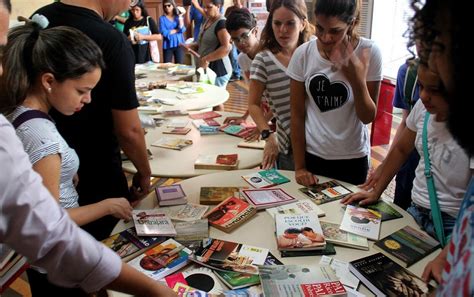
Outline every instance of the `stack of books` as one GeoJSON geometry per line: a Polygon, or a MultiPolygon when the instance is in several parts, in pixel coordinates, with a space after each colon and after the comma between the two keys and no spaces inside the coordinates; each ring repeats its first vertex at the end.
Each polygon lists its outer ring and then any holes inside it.
{"type": "Polygon", "coordinates": [[[177,234],[173,224],[170,218],[164,213],[158,209],[150,209],[148,210],[133,210],[132,215],[137,235],[142,236],[174,236],[177,234]]]}
{"type": "Polygon", "coordinates": [[[14,282],[29,266],[26,260],[27,259],[5,245],[0,244],[0,294],[10,286],[10,284],[14,282]]]}
{"type": "Polygon", "coordinates": [[[177,184],[176,185],[164,186],[159,187],[155,188],[155,191],[158,203],[161,206],[169,206],[185,204],[187,203],[187,200],[186,195],[183,190],[181,186],[182,185],[177,184]]]}

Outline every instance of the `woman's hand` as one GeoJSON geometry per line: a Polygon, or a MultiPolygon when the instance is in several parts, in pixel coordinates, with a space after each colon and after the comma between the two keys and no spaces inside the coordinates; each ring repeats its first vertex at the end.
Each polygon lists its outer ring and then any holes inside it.
{"type": "Polygon", "coordinates": [[[132,207],[128,201],[128,200],[122,197],[123,198],[110,198],[103,200],[100,202],[104,205],[106,209],[108,214],[120,219],[129,220],[132,218],[132,207]]]}
{"type": "Polygon", "coordinates": [[[342,61],[344,61],[341,65],[341,70],[350,82],[365,82],[366,77],[370,58],[370,53],[371,49],[370,47],[362,49],[361,53],[361,57],[355,54],[351,45],[349,45],[347,51],[347,58],[342,61]]]}
{"type": "Polygon", "coordinates": [[[244,122],[245,122],[245,118],[243,117],[228,117],[224,120],[224,124],[228,124],[239,125],[244,122]]]}
{"type": "Polygon", "coordinates": [[[441,253],[434,259],[427,264],[424,270],[422,275],[422,279],[426,282],[429,282],[432,277],[437,283],[441,283],[442,273],[445,265],[447,261],[448,244],[447,248],[446,246],[441,253]]]}
{"type": "Polygon", "coordinates": [[[350,194],[341,200],[341,203],[346,204],[344,205],[352,204],[358,201],[360,206],[373,204],[377,203],[378,200],[380,196],[373,191],[363,191],[359,192],[350,194]]]}
{"type": "Polygon", "coordinates": [[[277,157],[279,152],[277,143],[275,137],[274,133],[273,133],[266,139],[266,143],[264,148],[262,164],[262,169],[269,169],[273,167],[274,167],[277,157]]]}
{"type": "Polygon", "coordinates": [[[315,175],[310,172],[305,168],[303,168],[295,171],[295,178],[297,183],[307,187],[318,183],[318,179],[315,175]]]}
{"type": "Polygon", "coordinates": [[[200,62],[200,67],[204,68],[202,69],[207,69],[207,68],[209,65],[209,61],[207,60],[207,56],[203,56],[205,57],[201,57],[200,62]]]}
{"type": "Polygon", "coordinates": [[[383,163],[376,168],[376,169],[369,172],[369,175],[365,183],[358,185],[358,187],[366,191],[368,191],[372,189],[377,183],[379,180],[381,176],[383,165],[383,163]]]}

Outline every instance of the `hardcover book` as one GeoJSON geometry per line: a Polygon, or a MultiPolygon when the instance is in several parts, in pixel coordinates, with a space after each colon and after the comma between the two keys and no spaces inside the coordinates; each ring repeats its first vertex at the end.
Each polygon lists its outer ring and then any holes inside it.
{"type": "Polygon", "coordinates": [[[381,217],[382,222],[394,219],[402,218],[404,216],[400,213],[393,207],[388,203],[384,201],[381,200],[375,204],[366,206],[363,207],[374,210],[380,213],[382,217],[382,219],[381,217]]]}
{"type": "Polygon", "coordinates": [[[314,213],[309,213],[305,214],[295,215],[276,214],[275,218],[277,247],[279,251],[296,250],[294,251],[324,249],[326,245],[326,241],[323,234],[317,215],[314,213]]]}
{"type": "Polygon", "coordinates": [[[128,261],[141,252],[153,246],[166,240],[167,238],[163,236],[155,237],[145,236],[147,237],[142,237],[138,236],[135,230],[135,226],[118,233],[114,234],[107,238],[101,242],[119,255],[124,261],[128,261]]]}
{"type": "Polygon", "coordinates": [[[302,297],[325,296],[329,295],[334,296],[341,295],[346,296],[346,291],[344,287],[332,270],[327,266],[321,266],[317,267],[302,265],[282,265],[280,266],[260,266],[259,269],[262,289],[263,287],[264,296],[297,297],[302,297]]]}
{"type": "Polygon", "coordinates": [[[176,232],[170,218],[160,210],[156,209],[151,209],[147,210],[133,210],[132,215],[137,235],[142,236],[175,236],[176,232]]]}
{"type": "Polygon", "coordinates": [[[256,214],[256,208],[250,205],[246,202],[238,198],[234,197],[229,197],[214,208],[204,216],[209,220],[209,224],[216,228],[228,233],[230,232],[242,224],[256,214]]]}
{"type": "Polygon", "coordinates": [[[430,296],[434,289],[431,285],[426,283],[409,271],[399,265],[381,253],[378,253],[367,257],[350,262],[349,270],[358,278],[362,281],[366,287],[378,296],[430,296]]]}
{"type": "Polygon", "coordinates": [[[183,135],[184,135],[188,134],[191,130],[191,128],[171,128],[167,130],[165,130],[161,133],[166,134],[183,135]]]}
{"type": "Polygon", "coordinates": [[[287,214],[292,215],[309,213],[314,212],[319,217],[325,216],[325,212],[309,199],[301,199],[294,202],[276,207],[268,208],[265,210],[274,218],[277,213],[282,214],[287,214]]]}
{"type": "Polygon", "coordinates": [[[243,197],[252,205],[259,210],[282,205],[290,203],[297,201],[297,199],[292,196],[288,195],[284,190],[277,188],[272,189],[256,189],[242,190],[243,197]]]}
{"type": "Polygon", "coordinates": [[[408,267],[424,258],[440,247],[440,243],[425,233],[417,230],[409,226],[406,226],[399,230],[376,242],[375,241],[374,247],[382,251],[387,256],[403,267],[408,267]]]}
{"type": "Polygon", "coordinates": [[[246,175],[242,176],[243,179],[255,188],[265,188],[289,182],[290,180],[281,174],[275,169],[269,169],[246,175]]]}
{"type": "Polygon", "coordinates": [[[218,113],[214,111],[210,111],[206,112],[190,114],[189,115],[190,118],[195,120],[196,119],[203,119],[203,120],[207,119],[211,119],[219,117],[221,117],[222,116],[218,113]]]}
{"type": "Polygon", "coordinates": [[[315,185],[310,187],[300,188],[299,190],[308,197],[314,201],[318,205],[330,202],[341,199],[352,192],[341,184],[334,180],[332,180],[327,182],[315,185]]]}
{"type": "Polygon", "coordinates": [[[185,194],[180,184],[176,184],[174,185],[157,187],[156,186],[155,191],[157,198],[158,204],[161,206],[165,206],[180,205],[185,204],[187,203],[187,199],[185,194]]]}
{"type": "Polygon", "coordinates": [[[340,228],[341,230],[368,238],[374,240],[378,240],[379,236],[381,220],[381,214],[373,210],[355,206],[351,205],[347,205],[342,222],[340,228]]]}
{"type": "Polygon", "coordinates": [[[242,148],[246,148],[259,149],[263,150],[266,144],[266,141],[264,140],[258,140],[254,141],[243,141],[239,143],[238,144],[237,146],[242,148]]]}
{"type": "Polygon", "coordinates": [[[327,242],[333,243],[333,244],[337,245],[350,247],[363,250],[369,250],[368,242],[367,238],[355,234],[349,233],[340,229],[340,225],[338,224],[322,221],[320,221],[321,226],[322,230],[327,242]]]}
{"type": "Polygon", "coordinates": [[[153,146],[170,149],[177,150],[181,150],[184,148],[193,144],[193,141],[189,139],[172,138],[168,137],[162,137],[155,142],[151,144],[153,146]]]}
{"type": "Polygon", "coordinates": [[[204,240],[203,239],[201,246],[195,250],[194,257],[191,259],[202,265],[219,270],[239,272],[257,275],[258,271],[257,265],[263,265],[265,262],[269,252],[268,249],[217,239],[209,238],[204,240]]]}
{"type": "Polygon", "coordinates": [[[197,159],[194,164],[194,169],[208,169],[229,170],[237,169],[239,160],[238,159],[238,154],[219,154],[215,155],[199,155],[197,159]]]}
{"type": "Polygon", "coordinates": [[[185,247],[173,239],[169,239],[164,242],[150,249],[143,254],[127,263],[139,271],[156,280],[160,280],[166,276],[175,272],[189,263],[189,258],[192,253],[189,249],[185,247]]]}
{"type": "Polygon", "coordinates": [[[200,194],[200,204],[208,205],[217,204],[221,202],[230,197],[240,197],[240,189],[242,188],[236,187],[201,187],[200,194]]]}

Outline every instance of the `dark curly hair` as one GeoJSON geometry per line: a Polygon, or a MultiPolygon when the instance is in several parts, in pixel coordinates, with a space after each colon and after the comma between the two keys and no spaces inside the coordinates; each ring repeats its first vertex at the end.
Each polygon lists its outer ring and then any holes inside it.
{"type": "Polygon", "coordinates": [[[246,9],[238,9],[233,11],[227,16],[226,21],[226,30],[230,32],[231,31],[236,31],[242,28],[248,29],[252,29],[257,26],[256,25],[256,20],[254,16],[246,9]]]}
{"type": "Polygon", "coordinates": [[[427,61],[430,53],[433,49],[441,51],[447,50],[450,55],[449,59],[452,65],[453,73],[447,74],[452,76],[454,83],[453,88],[449,89],[446,98],[449,103],[448,127],[453,136],[458,142],[467,152],[471,157],[474,153],[474,149],[471,125],[472,110],[466,107],[468,98],[472,91],[470,88],[471,72],[468,53],[470,49],[466,44],[466,39],[472,35],[471,29],[472,25],[471,21],[470,10],[460,3],[455,1],[445,0],[412,0],[411,5],[415,12],[414,16],[411,20],[411,24],[408,35],[410,40],[408,47],[412,47],[416,40],[421,43],[422,50],[419,54],[421,60],[427,61]],[[450,40],[450,44],[442,44],[435,38],[441,34],[441,30],[446,30],[450,40]]]}

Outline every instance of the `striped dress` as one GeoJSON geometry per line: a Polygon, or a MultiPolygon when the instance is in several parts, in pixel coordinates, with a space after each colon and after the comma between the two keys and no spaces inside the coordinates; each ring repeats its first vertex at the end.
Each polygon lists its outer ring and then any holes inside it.
{"type": "Polygon", "coordinates": [[[279,152],[286,155],[291,151],[290,148],[291,144],[290,137],[290,79],[286,74],[287,68],[279,62],[275,56],[270,51],[266,50],[257,54],[251,65],[250,74],[250,78],[259,81],[265,86],[264,97],[268,98],[271,110],[276,119],[276,130],[279,149],[279,152]]]}
{"type": "MultiPolygon", "coordinates": [[[[79,207],[78,200],[79,197],[73,183],[73,178],[79,167],[79,159],[74,149],[70,148],[58,131],[54,123],[49,120],[41,118],[34,118],[23,123],[16,129],[16,133],[23,144],[25,150],[29,157],[30,161],[33,165],[37,162],[46,157],[52,155],[59,154],[61,158],[60,191],[59,193],[60,197],[59,201],[62,208],[70,208],[79,207]]],[[[8,120],[12,122],[20,115],[30,109],[23,106],[18,106],[12,113],[7,116],[8,120]]]]}

